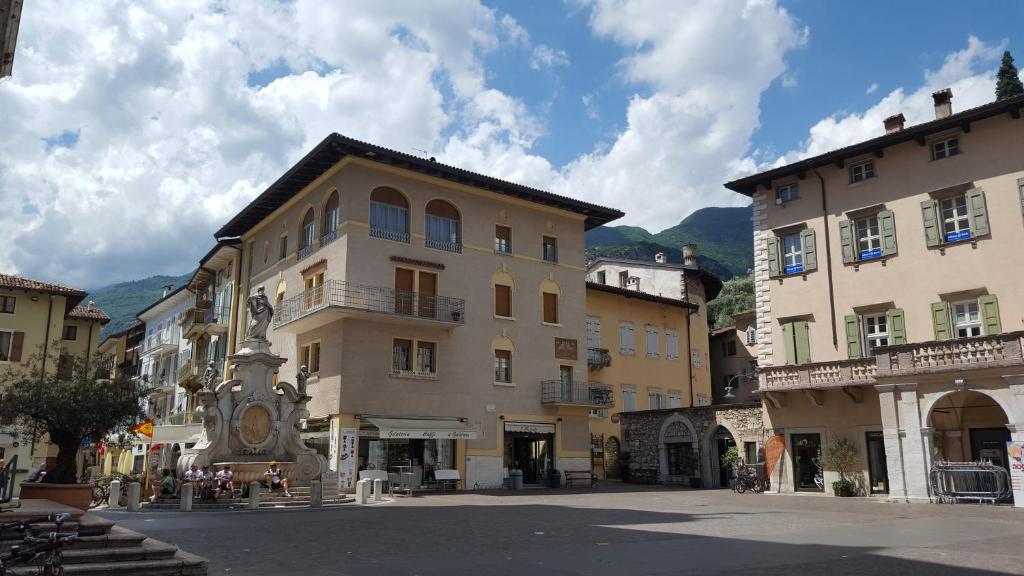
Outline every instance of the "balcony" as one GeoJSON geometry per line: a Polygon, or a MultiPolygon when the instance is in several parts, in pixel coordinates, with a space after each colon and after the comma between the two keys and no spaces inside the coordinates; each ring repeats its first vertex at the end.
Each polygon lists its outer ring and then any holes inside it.
{"type": "Polygon", "coordinates": [[[164,352],[171,352],[177,350],[179,342],[179,335],[177,330],[171,330],[167,329],[153,334],[147,337],[143,342],[142,354],[146,355],[164,352]]]}
{"type": "Polygon", "coordinates": [[[552,405],[580,406],[598,409],[603,408],[610,408],[614,406],[614,397],[612,387],[597,383],[583,381],[565,382],[558,380],[544,380],[542,384],[542,403],[552,405]]]}
{"type": "Polygon", "coordinates": [[[591,371],[596,371],[611,366],[611,357],[608,349],[596,348],[587,348],[587,359],[588,369],[591,371]]]}
{"type": "Polygon", "coordinates": [[[181,321],[182,332],[187,339],[196,339],[205,334],[226,334],[230,320],[230,305],[223,303],[219,303],[204,307],[189,308],[185,312],[181,321]]]}
{"type": "Polygon", "coordinates": [[[273,322],[274,328],[285,332],[300,333],[316,328],[346,317],[351,317],[401,323],[425,323],[453,327],[465,324],[465,300],[457,298],[408,292],[385,287],[362,285],[344,281],[328,280],[323,285],[312,288],[282,302],[275,312],[273,322]]]}
{"type": "Polygon", "coordinates": [[[335,229],[330,231],[326,232],[321,236],[319,246],[323,247],[333,242],[337,239],[339,230],[335,229]]]}
{"type": "Polygon", "coordinates": [[[889,346],[879,350],[876,356],[879,377],[900,376],[961,371],[974,369],[1007,367],[1024,365],[1024,331],[995,335],[889,346]]]}
{"type": "Polygon", "coordinates": [[[432,249],[458,253],[462,253],[462,244],[457,241],[448,241],[444,240],[427,238],[425,241],[425,246],[432,249]]]}
{"type": "Polygon", "coordinates": [[[406,243],[410,243],[410,234],[406,231],[400,231],[395,229],[370,225],[369,234],[372,237],[406,243]]]}
{"type": "Polygon", "coordinates": [[[868,358],[831,362],[815,363],[792,366],[792,365],[761,368],[760,392],[772,392],[807,389],[831,389],[875,383],[876,367],[874,358],[868,358]]]}

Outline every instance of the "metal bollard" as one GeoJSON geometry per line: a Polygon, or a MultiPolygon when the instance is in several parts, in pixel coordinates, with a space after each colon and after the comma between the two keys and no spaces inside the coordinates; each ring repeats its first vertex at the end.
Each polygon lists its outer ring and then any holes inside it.
{"type": "Polygon", "coordinates": [[[190,483],[184,483],[179,490],[179,507],[181,511],[192,511],[193,495],[193,485],[190,483]]]}
{"type": "Polygon", "coordinates": [[[136,512],[140,511],[141,507],[140,501],[141,487],[140,483],[136,482],[131,482],[128,486],[128,500],[127,509],[131,512],[136,512]]]}
{"type": "Polygon", "coordinates": [[[310,482],[310,508],[321,508],[323,504],[323,497],[322,484],[320,480],[314,480],[310,482]]]}
{"type": "Polygon", "coordinates": [[[249,492],[248,509],[259,509],[260,495],[261,486],[259,482],[255,481],[249,483],[249,492]]]}
{"type": "Polygon", "coordinates": [[[113,510],[121,509],[119,502],[122,488],[120,480],[114,480],[110,482],[109,488],[108,509],[113,510]]]}
{"type": "Polygon", "coordinates": [[[383,484],[382,480],[378,478],[373,480],[373,501],[377,502],[382,501],[382,492],[383,484]]]}
{"type": "Polygon", "coordinates": [[[368,496],[367,492],[370,487],[369,480],[363,479],[356,482],[355,504],[367,504],[368,496]]]}

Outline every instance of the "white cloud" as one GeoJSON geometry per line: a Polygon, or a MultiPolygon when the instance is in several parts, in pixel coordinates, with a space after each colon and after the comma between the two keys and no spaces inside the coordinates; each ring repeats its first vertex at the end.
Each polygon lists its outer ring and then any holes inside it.
{"type": "Polygon", "coordinates": [[[555,49],[543,44],[538,44],[533,50],[530,65],[532,69],[548,68],[552,67],[563,66],[570,64],[570,60],[568,55],[563,49],[555,49]]]}
{"type": "Polygon", "coordinates": [[[793,88],[797,87],[799,83],[795,72],[787,72],[782,75],[781,82],[782,87],[787,88],[793,88]]]}
{"type": "Polygon", "coordinates": [[[874,93],[875,92],[879,89],[879,86],[877,82],[874,82],[866,89],[865,94],[869,95],[874,93]]]}

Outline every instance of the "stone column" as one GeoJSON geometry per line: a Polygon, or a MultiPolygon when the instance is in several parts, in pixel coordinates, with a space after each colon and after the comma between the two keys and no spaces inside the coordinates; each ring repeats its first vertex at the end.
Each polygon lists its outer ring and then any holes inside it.
{"type": "Polygon", "coordinates": [[[322,484],[320,480],[312,480],[310,483],[310,508],[321,508],[323,504],[323,497],[322,484]]]}
{"type": "Polygon", "coordinates": [[[179,488],[179,507],[181,511],[191,511],[193,502],[193,484],[186,482],[179,488]]]}
{"type": "Polygon", "coordinates": [[[926,474],[929,472],[933,463],[934,446],[935,446],[934,440],[935,430],[931,427],[922,427],[921,432],[926,474]]]}
{"type": "Polygon", "coordinates": [[[248,509],[259,509],[260,497],[261,486],[258,481],[253,481],[249,483],[249,490],[248,509]]]}
{"type": "Polygon", "coordinates": [[[1018,374],[1016,375],[1006,375],[1001,378],[1007,383],[1012,399],[1010,408],[1012,413],[1006,415],[1008,419],[1008,427],[1011,433],[1011,440],[1016,441],[1024,441],[1024,374],[1018,374]]]}
{"type": "Polygon", "coordinates": [[[928,463],[930,459],[929,452],[931,444],[931,429],[923,430],[919,403],[917,395],[917,383],[896,385],[899,393],[899,412],[904,431],[903,448],[904,469],[907,494],[908,500],[929,500],[930,495],[928,479],[928,463]],[[929,438],[926,446],[925,435],[929,438]]]}
{"type": "Polygon", "coordinates": [[[962,431],[948,431],[942,432],[945,438],[944,449],[944,454],[940,455],[943,460],[950,459],[954,461],[966,461],[963,451],[962,431]]]}
{"type": "Polygon", "coordinates": [[[114,480],[110,482],[109,488],[108,509],[112,510],[116,510],[121,508],[119,501],[121,493],[121,482],[118,480],[114,480]]]}
{"type": "Polygon", "coordinates": [[[875,387],[878,390],[886,460],[889,492],[889,501],[905,501],[907,496],[904,475],[903,449],[900,431],[895,389],[895,385],[879,385],[875,387]]]}
{"type": "Polygon", "coordinates": [[[383,497],[382,496],[383,485],[383,481],[379,478],[373,480],[373,501],[378,502],[382,501],[383,497]]]}
{"type": "Polygon", "coordinates": [[[137,482],[131,482],[128,486],[128,503],[127,505],[128,511],[135,512],[139,511],[141,509],[140,502],[141,484],[137,482]]]}

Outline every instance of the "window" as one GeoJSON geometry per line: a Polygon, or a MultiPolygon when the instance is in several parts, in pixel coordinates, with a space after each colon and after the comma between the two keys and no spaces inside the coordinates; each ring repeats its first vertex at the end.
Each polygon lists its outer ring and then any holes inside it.
{"type": "Polygon", "coordinates": [[[623,411],[628,412],[635,411],[637,410],[636,389],[631,387],[623,387],[623,411]]]}
{"type": "Polygon", "coordinates": [[[371,193],[370,212],[370,236],[385,239],[407,243],[409,242],[409,209],[408,202],[402,194],[393,188],[382,187],[376,189],[371,193]]]}
{"type": "Polygon", "coordinates": [[[511,383],[511,374],[510,370],[511,352],[506,350],[495,350],[494,355],[495,353],[495,381],[503,383],[511,383]]]}
{"type": "Polygon", "coordinates": [[[322,246],[336,239],[338,227],[340,223],[340,216],[339,197],[337,191],[332,191],[328,200],[324,207],[323,216],[323,222],[321,228],[321,244],[322,246]]]}
{"type": "Polygon", "coordinates": [[[18,359],[15,359],[13,347],[14,347],[15,333],[6,331],[0,331],[0,362],[14,362],[20,360],[20,353],[18,359]]]}
{"type": "Polygon", "coordinates": [[[665,408],[667,407],[664,394],[658,390],[648,390],[649,405],[649,409],[654,410],[665,408]]]}
{"type": "Polygon", "coordinates": [[[758,462],[757,446],[756,442],[751,442],[747,441],[749,442],[744,442],[744,450],[745,462],[748,464],[752,464],[758,462]]]}
{"type": "Polygon", "coordinates": [[[288,252],[288,237],[286,233],[280,237],[279,256],[279,260],[283,260],[287,258],[288,252]]]}
{"type": "Polygon", "coordinates": [[[0,313],[13,314],[15,310],[16,297],[12,296],[0,296],[0,313]]]}
{"type": "Polygon", "coordinates": [[[860,260],[872,259],[881,256],[881,239],[879,225],[878,215],[872,215],[867,217],[859,219],[855,221],[855,231],[859,257],[860,260]]]}
{"type": "Polygon", "coordinates": [[[602,270],[597,272],[597,281],[599,284],[606,285],[607,283],[606,272],[602,270]]]}
{"type": "Polygon", "coordinates": [[[512,317],[511,302],[511,287],[503,285],[495,285],[495,315],[508,318],[512,317]]]}
{"type": "Polygon", "coordinates": [[[303,217],[301,224],[301,232],[298,256],[300,258],[311,253],[315,237],[315,231],[314,210],[308,209],[303,217]]]}
{"type": "Polygon", "coordinates": [[[756,339],[757,335],[755,326],[751,325],[746,328],[746,341],[747,345],[756,345],[756,339]]]}
{"type": "Polygon", "coordinates": [[[512,232],[510,227],[500,225],[496,225],[495,230],[495,245],[494,250],[499,253],[508,254],[512,254],[512,232]]]}
{"type": "Polygon", "coordinates": [[[958,138],[950,138],[948,139],[939,141],[932,143],[932,160],[938,160],[957,155],[959,154],[959,142],[958,138]]]}
{"type": "Polygon", "coordinates": [[[417,342],[417,347],[416,368],[417,372],[424,374],[436,374],[436,344],[432,342],[417,342]]]}
{"type": "Polygon", "coordinates": [[[429,201],[425,210],[425,245],[429,248],[459,253],[462,251],[460,226],[460,215],[453,205],[443,200],[434,200],[429,201]]]}
{"type": "Polygon", "coordinates": [[[317,374],[319,371],[320,365],[320,342],[318,341],[302,346],[300,350],[300,359],[301,365],[305,365],[311,374],[317,374]]]}
{"type": "Polygon", "coordinates": [[[789,274],[803,272],[803,254],[801,238],[801,234],[791,234],[782,236],[784,273],[789,274]]]}
{"type": "Polygon", "coordinates": [[[629,275],[628,271],[623,271],[619,273],[619,288],[627,288],[629,281],[629,275]]]}
{"type": "Polygon", "coordinates": [[[412,341],[405,339],[393,339],[392,371],[397,371],[408,372],[412,370],[412,341]]]}
{"type": "Polygon", "coordinates": [[[666,348],[666,355],[668,359],[678,359],[679,356],[678,335],[677,331],[672,329],[667,329],[665,332],[666,348]]]}
{"type": "Polygon", "coordinates": [[[670,390],[668,393],[668,408],[681,408],[681,393],[678,391],[674,391],[670,390]]]}
{"type": "Polygon", "coordinates": [[[63,327],[62,339],[69,341],[75,341],[77,338],[77,326],[72,325],[68,325],[63,327]]]}
{"type": "MultiPolygon", "coordinates": [[[[955,195],[939,199],[929,199],[921,202],[926,243],[927,247],[936,247],[946,243],[951,243],[984,236],[990,233],[985,195],[983,190],[974,188],[955,195]]],[[[883,222],[883,234],[885,226],[883,222]]]]}
{"type": "Polygon", "coordinates": [[[543,292],[543,322],[549,324],[558,324],[558,295],[553,293],[543,292]]]}
{"type": "Polygon", "coordinates": [[[951,304],[951,310],[954,333],[957,338],[978,336],[982,335],[982,325],[978,302],[976,301],[969,301],[967,302],[960,302],[951,304]]]}
{"type": "Polygon", "coordinates": [[[783,324],[783,339],[785,343],[787,364],[792,365],[804,364],[811,361],[809,337],[809,325],[808,321],[797,321],[783,324]]]}
{"type": "Polygon", "coordinates": [[[557,239],[549,236],[543,236],[543,260],[549,262],[553,263],[558,261],[557,252],[557,239]]]}
{"type": "Polygon", "coordinates": [[[874,349],[879,347],[888,346],[890,342],[889,335],[888,316],[884,313],[880,314],[863,315],[862,319],[865,347],[864,352],[866,358],[874,355],[874,349]]]}
{"type": "Polygon", "coordinates": [[[794,183],[778,187],[776,191],[776,197],[778,202],[783,204],[799,198],[799,191],[798,184],[794,183]]]}
{"type": "Polygon", "coordinates": [[[869,160],[861,163],[855,164],[850,167],[850,182],[853,183],[861,182],[868,179],[875,177],[873,161],[869,160]]]}
{"type": "Polygon", "coordinates": [[[971,237],[970,220],[968,213],[967,199],[965,195],[961,194],[952,197],[943,199],[940,203],[943,231],[943,236],[946,242],[952,242],[969,238],[971,237]]]}
{"type": "Polygon", "coordinates": [[[647,357],[657,357],[659,354],[660,345],[659,340],[659,332],[657,327],[649,325],[645,327],[645,349],[647,357]]]}
{"type": "Polygon", "coordinates": [[[722,356],[732,356],[736,355],[736,343],[733,339],[722,343],[722,356]]]}
{"type": "Polygon", "coordinates": [[[635,354],[634,329],[632,322],[620,322],[619,327],[620,354],[627,355],[635,354]]]}

